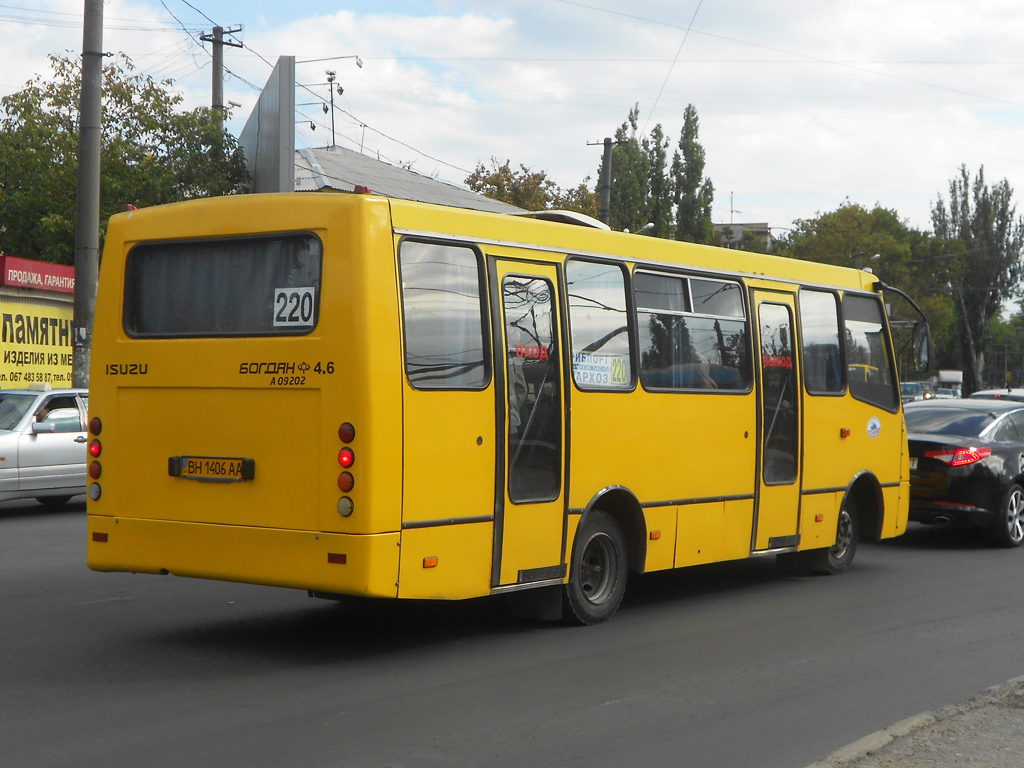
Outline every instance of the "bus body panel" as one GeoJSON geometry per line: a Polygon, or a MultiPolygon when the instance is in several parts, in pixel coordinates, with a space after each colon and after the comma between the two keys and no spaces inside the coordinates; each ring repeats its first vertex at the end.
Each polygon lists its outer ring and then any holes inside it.
{"type": "Polygon", "coordinates": [[[241,526],[110,517],[90,513],[88,520],[87,565],[94,570],[176,575],[374,597],[396,597],[399,550],[397,533],[370,535],[332,534],[241,526]]]}
{"type": "Polygon", "coordinates": [[[405,417],[403,479],[404,490],[403,524],[455,520],[493,514],[495,493],[495,398],[493,385],[482,391],[417,391],[406,384],[404,391],[404,413],[405,417]]]}
{"type": "Polygon", "coordinates": [[[117,391],[116,432],[106,442],[105,457],[112,470],[105,485],[111,491],[105,500],[112,514],[139,518],[307,530],[317,530],[321,468],[319,435],[320,391],[304,389],[265,390],[248,388],[124,387],[117,391]],[[169,460],[183,457],[195,462],[236,458],[251,459],[256,464],[253,480],[195,481],[169,475],[169,460]],[[290,415],[294,427],[269,434],[266,422],[258,416],[281,408],[290,415]]]}
{"type": "Polygon", "coordinates": [[[677,532],[677,522],[678,512],[675,506],[649,508],[644,510],[646,525],[648,533],[646,561],[644,571],[653,571],[670,569],[676,566],[677,532]]]}
{"type": "Polygon", "coordinates": [[[644,503],[669,502],[723,496],[754,495],[755,436],[753,394],[718,394],[647,392],[638,385],[632,393],[605,393],[575,390],[572,394],[572,442],[570,508],[584,507],[599,490],[612,484],[629,488],[644,503]]]}
{"type": "MultiPolygon", "coordinates": [[[[389,208],[387,200],[261,195],[241,200],[212,200],[201,206],[188,206],[188,238],[211,239],[299,231],[312,233],[323,242],[322,293],[318,323],[307,336],[136,340],[126,335],[121,320],[125,260],[132,247],[143,240],[171,240],[182,235],[182,221],[174,205],[112,217],[98,294],[96,322],[105,332],[94,334],[90,414],[103,419],[104,470],[102,499],[90,503],[90,514],[158,520],[184,520],[296,530],[355,533],[398,532],[401,520],[402,417],[400,336],[389,208]],[[255,459],[254,479],[229,483],[202,482],[169,476],[168,459],[175,456],[255,459]],[[356,483],[351,493],[360,514],[338,515],[339,426],[344,422],[355,424],[356,483]]],[[[393,588],[397,579],[397,554],[387,581],[393,588]]],[[[121,562],[126,570],[144,570],[144,563],[121,562]]],[[[89,554],[101,567],[104,549],[89,554]]],[[[192,529],[199,538],[212,529],[192,529]]]]}
{"type": "Polygon", "coordinates": [[[491,560],[494,524],[489,521],[485,522],[407,529],[402,532],[399,597],[419,599],[463,599],[489,594],[491,589],[491,560]]]}

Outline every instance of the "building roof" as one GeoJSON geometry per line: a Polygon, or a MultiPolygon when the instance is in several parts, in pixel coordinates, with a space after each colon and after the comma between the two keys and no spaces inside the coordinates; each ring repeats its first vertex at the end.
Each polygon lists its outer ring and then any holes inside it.
{"type": "Polygon", "coordinates": [[[295,152],[295,191],[318,191],[323,190],[354,191],[357,186],[368,188],[371,193],[408,200],[499,213],[518,213],[519,208],[478,194],[466,189],[422,175],[411,170],[386,163],[358,152],[337,147],[300,149],[295,152]]]}

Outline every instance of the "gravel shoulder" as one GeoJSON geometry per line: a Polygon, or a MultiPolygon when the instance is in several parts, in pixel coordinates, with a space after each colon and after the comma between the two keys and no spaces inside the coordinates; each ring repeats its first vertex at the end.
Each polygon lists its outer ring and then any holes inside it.
{"type": "Polygon", "coordinates": [[[944,768],[951,766],[969,766],[973,768],[1022,768],[1024,764],[1024,676],[989,689],[963,704],[947,706],[937,711],[915,716],[866,737],[838,750],[808,768],[944,768]]]}

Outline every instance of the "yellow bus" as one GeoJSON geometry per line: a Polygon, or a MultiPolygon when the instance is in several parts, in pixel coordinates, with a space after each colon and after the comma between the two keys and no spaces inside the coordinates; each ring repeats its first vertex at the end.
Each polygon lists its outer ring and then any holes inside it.
{"type": "Polygon", "coordinates": [[[100,276],[92,349],[87,563],[93,570],[167,574],[298,588],[317,596],[461,599],[512,592],[523,613],[591,624],[611,617],[622,599],[627,575],[770,554],[809,570],[835,573],[848,567],[860,539],[901,535],[908,519],[909,469],[892,342],[878,280],[868,272],[626,234],[529,217],[475,212],[362,194],[241,195],[120,213],[110,220],[100,276]]]}

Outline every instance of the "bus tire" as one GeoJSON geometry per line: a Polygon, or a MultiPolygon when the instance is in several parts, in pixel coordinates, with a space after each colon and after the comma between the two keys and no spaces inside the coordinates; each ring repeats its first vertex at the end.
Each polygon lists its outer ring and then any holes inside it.
{"type": "Polygon", "coordinates": [[[791,574],[808,573],[827,575],[834,575],[844,572],[853,561],[859,540],[859,517],[855,504],[851,498],[847,498],[841,510],[837,526],[836,542],[832,547],[780,554],[776,561],[779,568],[783,573],[791,574]]]}
{"type": "Polygon", "coordinates": [[[581,625],[592,625],[610,619],[618,609],[625,592],[628,573],[628,552],[625,537],[619,525],[611,514],[597,509],[586,517],[577,535],[572,558],[569,581],[564,588],[565,617],[571,622],[581,625]]]}
{"type": "Polygon", "coordinates": [[[819,556],[812,565],[812,572],[825,575],[834,575],[844,572],[853,561],[859,541],[859,517],[855,504],[851,498],[847,498],[841,510],[837,527],[837,535],[836,542],[832,547],[819,551],[819,556]]]}

